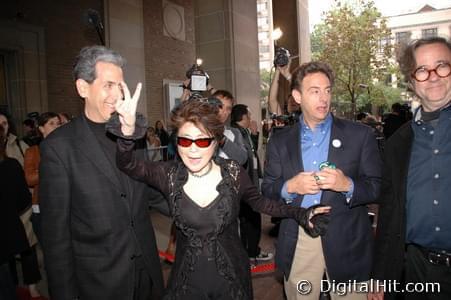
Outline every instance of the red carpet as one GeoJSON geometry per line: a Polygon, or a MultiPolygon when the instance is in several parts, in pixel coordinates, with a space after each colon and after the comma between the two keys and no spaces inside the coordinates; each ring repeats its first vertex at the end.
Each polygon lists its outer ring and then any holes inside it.
{"type": "MultiPolygon", "coordinates": [[[[268,272],[276,270],[275,269],[275,264],[273,263],[269,263],[267,264],[260,264],[252,268],[251,269],[251,273],[255,274],[268,272]]],[[[174,261],[174,255],[161,251],[159,251],[159,254],[160,258],[167,260],[169,262],[173,263],[174,261]]]]}
{"type": "Polygon", "coordinates": [[[30,295],[28,289],[24,287],[18,287],[16,288],[16,292],[18,299],[19,300],[47,300],[49,299],[42,296],[40,297],[33,297],[35,298],[30,297],[30,295]]]}

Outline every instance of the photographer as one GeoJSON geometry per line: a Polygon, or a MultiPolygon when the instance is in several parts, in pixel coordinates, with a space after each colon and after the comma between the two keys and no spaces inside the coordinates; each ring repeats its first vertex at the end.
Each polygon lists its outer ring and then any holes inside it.
{"type": "Polygon", "coordinates": [[[183,86],[183,92],[181,98],[181,102],[183,102],[190,99],[194,99],[203,98],[204,92],[208,91],[210,96],[216,91],[209,82],[209,77],[207,73],[203,70],[197,62],[186,72],[186,79],[183,83],[182,88],[183,86]]]}
{"type": "Polygon", "coordinates": [[[283,48],[277,48],[274,61],[275,69],[274,77],[271,83],[268,102],[268,108],[276,127],[279,127],[297,122],[299,115],[300,106],[296,103],[291,95],[288,98],[286,105],[283,108],[278,101],[279,85],[280,73],[285,79],[289,86],[291,82],[291,75],[290,68],[292,60],[288,51],[283,48]]]}

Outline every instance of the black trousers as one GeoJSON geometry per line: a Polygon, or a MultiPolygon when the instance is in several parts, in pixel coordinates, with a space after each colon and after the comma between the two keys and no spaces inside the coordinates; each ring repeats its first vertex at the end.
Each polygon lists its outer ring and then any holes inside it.
{"type": "Polygon", "coordinates": [[[421,250],[417,247],[413,245],[408,245],[407,248],[405,260],[405,283],[440,283],[440,292],[436,291],[435,292],[411,293],[405,293],[404,296],[406,300],[447,300],[451,299],[451,267],[443,265],[435,265],[429,262],[421,250]]]}
{"type": "MultiPolygon", "coordinates": [[[[21,263],[23,276],[23,283],[26,285],[35,284],[41,280],[41,274],[40,274],[38,262],[36,250],[36,245],[31,247],[27,250],[21,253],[20,254],[21,263]]],[[[14,257],[9,261],[10,270],[14,281],[17,286],[18,283],[18,279],[16,265],[16,261],[14,257]]]]}
{"type": "Polygon", "coordinates": [[[32,213],[31,218],[31,219],[33,230],[39,242],[40,240],[41,242],[41,218],[40,213],[32,213]]]}
{"type": "Polygon", "coordinates": [[[8,263],[4,263],[0,265],[0,299],[5,300],[15,300],[17,299],[15,286],[10,270],[9,265],[8,263]]]}
{"type": "Polygon", "coordinates": [[[203,256],[200,256],[193,272],[188,280],[187,294],[186,292],[181,299],[186,300],[233,300],[230,295],[229,286],[228,282],[218,273],[214,259],[203,256]]]}
{"type": "Polygon", "coordinates": [[[240,235],[242,243],[247,252],[249,257],[252,258],[258,256],[260,252],[259,244],[261,236],[261,217],[260,213],[254,211],[247,203],[241,202],[240,207],[240,212],[239,216],[240,224],[240,235]]]}
{"type": "Polygon", "coordinates": [[[134,281],[134,285],[133,300],[139,300],[160,299],[162,295],[152,295],[152,282],[151,277],[145,267],[145,262],[142,256],[134,258],[135,264],[134,281]]]}

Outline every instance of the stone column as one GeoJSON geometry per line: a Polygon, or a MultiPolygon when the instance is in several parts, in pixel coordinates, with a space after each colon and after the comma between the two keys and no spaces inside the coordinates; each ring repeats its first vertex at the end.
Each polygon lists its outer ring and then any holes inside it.
{"type": "Polygon", "coordinates": [[[143,5],[142,0],[104,0],[105,38],[106,46],[118,51],[127,61],[124,74],[125,80],[132,93],[133,93],[138,82],[142,82],[143,86],[140,99],[137,110],[147,116],[147,104],[148,102],[146,89],[144,35],[143,16],[143,5]]]}
{"type": "MultiPolygon", "coordinates": [[[[291,68],[293,69],[300,64],[311,60],[311,58],[309,24],[308,5],[308,0],[279,0],[275,1],[272,1],[273,9],[273,22],[274,28],[279,27],[283,31],[283,35],[277,42],[278,46],[288,49],[292,57],[293,56],[298,56],[292,61],[291,68]]],[[[282,77],[279,82],[279,87],[278,100],[282,107],[284,102],[287,101],[290,94],[290,90],[289,83],[282,77]]]]}
{"type": "Polygon", "coordinates": [[[255,0],[195,0],[195,22],[196,50],[197,56],[203,59],[203,66],[210,76],[212,83],[216,89],[227,89],[234,95],[238,103],[247,104],[253,113],[253,118],[261,122],[259,87],[259,63],[257,31],[257,13],[255,0]]]}

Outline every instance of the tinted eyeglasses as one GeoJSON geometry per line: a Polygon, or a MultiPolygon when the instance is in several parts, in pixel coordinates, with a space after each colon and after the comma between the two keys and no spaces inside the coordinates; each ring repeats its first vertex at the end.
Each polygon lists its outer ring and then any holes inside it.
{"type": "Polygon", "coordinates": [[[206,148],[210,146],[214,139],[213,137],[207,138],[191,139],[184,137],[177,137],[177,145],[181,146],[182,147],[189,147],[192,145],[193,141],[197,147],[202,148],[206,148]]]}
{"type": "Polygon", "coordinates": [[[424,67],[421,67],[417,69],[412,73],[412,77],[417,81],[419,82],[423,82],[429,79],[432,72],[435,72],[437,76],[443,78],[448,77],[451,73],[451,67],[450,63],[444,62],[437,64],[437,66],[433,69],[428,69],[424,67]]]}

